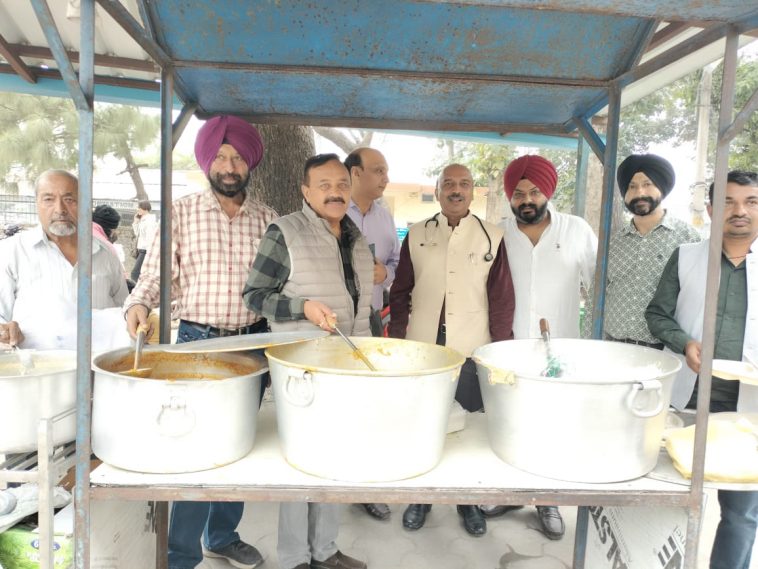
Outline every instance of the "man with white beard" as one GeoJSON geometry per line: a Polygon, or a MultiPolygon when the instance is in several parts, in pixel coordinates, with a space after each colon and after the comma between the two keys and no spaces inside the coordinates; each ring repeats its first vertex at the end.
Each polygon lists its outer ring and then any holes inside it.
{"type": "MultiPolygon", "coordinates": [[[[77,230],[78,178],[65,170],[48,170],[40,175],[35,184],[36,207],[40,223],[37,227],[20,233],[0,242],[0,343],[27,348],[48,348],[59,347],[55,326],[59,323],[59,316],[77,305],[77,230]]],[[[127,295],[127,285],[118,258],[98,240],[92,240],[92,309],[116,308],[122,305],[127,295]]],[[[69,329],[67,336],[76,339],[76,332],[69,329]]]]}

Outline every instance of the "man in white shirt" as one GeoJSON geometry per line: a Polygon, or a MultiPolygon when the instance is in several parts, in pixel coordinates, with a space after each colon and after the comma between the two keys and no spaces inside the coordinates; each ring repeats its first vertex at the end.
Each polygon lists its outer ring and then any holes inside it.
{"type": "MultiPolygon", "coordinates": [[[[40,225],[0,242],[0,342],[25,348],[49,349],[63,347],[76,339],[75,327],[71,330],[71,323],[75,322],[77,295],[77,223],[78,179],[69,172],[61,170],[49,170],[40,175],[35,185],[36,204],[40,225]]],[[[118,258],[98,240],[92,240],[92,309],[116,308],[122,305],[127,295],[127,285],[118,258]]]]}
{"type": "Polygon", "coordinates": [[[138,203],[138,207],[132,225],[133,231],[137,240],[135,263],[131,273],[131,278],[134,283],[138,281],[142,265],[146,256],[147,250],[150,246],[155,236],[158,223],[155,215],[151,213],[151,201],[143,200],[138,203]]]}
{"type": "MultiPolygon", "coordinates": [[[[525,155],[511,162],[505,170],[503,186],[514,216],[501,222],[515,293],[515,310],[513,328],[515,339],[540,338],[539,319],[546,318],[550,325],[552,336],[556,338],[578,338],[580,333],[579,311],[581,288],[588,290],[594,277],[597,249],[597,240],[589,224],[580,217],[556,212],[549,203],[557,185],[557,171],[550,161],[538,155],[525,155]]],[[[544,534],[551,539],[561,539],[565,530],[564,523],[556,506],[537,506],[538,515],[544,534]]],[[[481,506],[483,513],[487,516],[499,515],[510,509],[503,506],[481,506]]]]}

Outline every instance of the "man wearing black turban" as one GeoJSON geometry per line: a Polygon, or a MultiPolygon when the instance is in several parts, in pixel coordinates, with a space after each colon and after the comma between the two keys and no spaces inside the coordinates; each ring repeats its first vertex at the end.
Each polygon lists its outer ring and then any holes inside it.
{"type": "MultiPolygon", "coordinates": [[[[627,209],[634,215],[642,217],[652,214],[657,209],[661,202],[673,189],[675,182],[675,173],[670,163],[662,157],[651,154],[643,154],[641,155],[630,155],[619,165],[617,173],[618,186],[627,209]],[[632,195],[627,199],[628,190],[632,190],[632,195]]],[[[657,221],[664,216],[663,210],[658,210],[657,221]]]]}
{"type": "Polygon", "coordinates": [[[661,205],[661,201],[672,191],[675,180],[674,170],[668,161],[656,154],[630,155],[618,166],[617,179],[621,195],[626,207],[632,214],[632,219],[612,237],[609,248],[606,300],[605,333],[607,339],[662,349],[664,345],[649,332],[645,318],[645,309],[652,298],[665,265],[671,254],[680,244],[698,241],[700,237],[693,227],[671,216],[661,205]]]}

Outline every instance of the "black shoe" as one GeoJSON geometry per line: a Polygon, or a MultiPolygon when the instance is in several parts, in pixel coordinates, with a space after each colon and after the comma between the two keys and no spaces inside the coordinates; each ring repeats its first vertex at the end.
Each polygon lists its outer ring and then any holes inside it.
{"type": "Polygon", "coordinates": [[[485,518],[492,518],[501,516],[510,511],[521,509],[524,507],[521,505],[507,505],[480,505],[479,508],[481,512],[485,518]]]}
{"type": "Polygon", "coordinates": [[[486,520],[477,506],[473,505],[461,505],[457,506],[458,513],[462,516],[463,522],[463,526],[470,535],[479,537],[484,535],[487,531],[486,520]]]}
{"type": "Polygon", "coordinates": [[[383,503],[365,503],[361,504],[368,514],[373,517],[379,520],[386,520],[390,518],[391,511],[388,505],[383,503]]]}
{"type": "Polygon", "coordinates": [[[563,537],[565,530],[565,526],[561,515],[557,507],[551,506],[537,506],[537,513],[543,533],[551,540],[558,540],[563,537]]]}
{"type": "Polygon", "coordinates": [[[333,555],[324,561],[311,560],[310,569],[367,569],[367,564],[364,562],[346,555],[339,550],[333,555]]]}
{"type": "Polygon", "coordinates": [[[403,515],[403,527],[409,530],[417,530],[424,526],[427,514],[431,509],[431,504],[412,504],[408,506],[403,515]]]}
{"type": "Polygon", "coordinates": [[[262,564],[264,560],[261,554],[255,547],[240,540],[238,540],[221,548],[213,550],[203,548],[203,553],[206,557],[227,559],[225,560],[233,566],[242,569],[254,569],[262,564]]]}

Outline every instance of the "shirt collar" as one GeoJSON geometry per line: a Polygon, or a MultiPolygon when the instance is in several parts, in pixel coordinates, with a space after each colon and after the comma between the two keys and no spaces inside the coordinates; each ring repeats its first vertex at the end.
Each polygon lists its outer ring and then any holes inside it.
{"type": "MultiPolygon", "coordinates": [[[[26,239],[31,246],[36,247],[46,246],[49,247],[53,247],[58,250],[60,249],[51,241],[49,240],[40,223],[38,225],[27,231],[22,231],[19,236],[26,239]]],[[[105,245],[102,243],[93,235],[92,240],[92,253],[95,254],[101,249],[105,249],[105,245]]]]}
{"type": "MultiPolygon", "coordinates": [[[[668,214],[667,210],[664,210],[664,215],[657,225],[653,227],[651,231],[647,233],[648,235],[652,233],[660,227],[670,230],[675,229],[674,224],[674,218],[668,214]]],[[[623,228],[623,232],[626,234],[634,234],[639,235],[639,232],[634,224],[633,217],[623,228]]]]}
{"type": "MultiPolygon", "coordinates": [[[[207,210],[216,209],[214,210],[223,211],[217,198],[212,188],[208,187],[202,192],[201,199],[201,205],[207,210]]],[[[251,200],[250,194],[245,189],[245,198],[236,216],[248,214],[248,205],[251,200]]]]}
{"type": "Polygon", "coordinates": [[[365,214],[362,211],[358,205],[351,199],[350,200],[349,205],[349,209],[353,210],[362,216],[362,217],[367,216],[371,213],[375,206],[375,202],[373,200],[365,214]]]}

